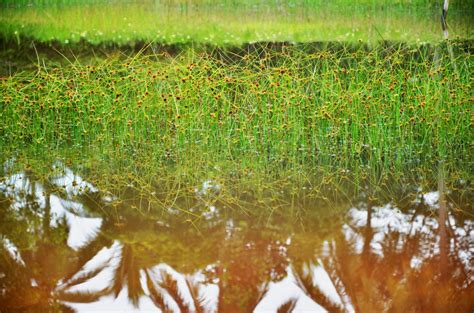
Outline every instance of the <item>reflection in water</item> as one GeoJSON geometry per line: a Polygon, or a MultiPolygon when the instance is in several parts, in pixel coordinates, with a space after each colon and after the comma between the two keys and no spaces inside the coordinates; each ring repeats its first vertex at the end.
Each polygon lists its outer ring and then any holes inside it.
{"type": "MultiPolygon", "coordinates": [[[[103,310],[185,312],[289,312],[294,311],[329,312],[473,312],[473,283],[474,223],[464,214],[453,214],[452,195],[447,200],[442,183],[440,190],[418,195],[407,208],[398,208],[389,203],[381,206],[363,203],[349,209],[345,219],[332,221],[329,225],[314,216],[297,225],[284,221],[262,224],[241,212],[203,205],[202,218],[193,228],[179,212],[140,214],[135,207],[151,207],[146,199],[125,192],[119,197],[104,195],[96,188],[63,166],[57,164],[57,176],[42,180],[29,171],[11,175],[0,183],[1,258],[0,263],[0,311],[51,311],[78,312],[103,310]],[[446,212],[445,239],[440,235],[438,212],[446,212]]],[[[221,187],[207,180],[196,192],[196,202],[203,201],[221,187]]]]}

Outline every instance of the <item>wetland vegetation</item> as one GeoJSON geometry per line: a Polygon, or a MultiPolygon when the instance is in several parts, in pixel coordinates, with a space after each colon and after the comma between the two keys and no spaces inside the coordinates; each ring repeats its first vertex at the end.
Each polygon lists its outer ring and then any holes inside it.
{"type": "Polygon", "coordinates": [[[473,79],[472,2],[452,0],[449,18],[449,39],[443,36],[439,20],[442,4],[435,1],[282,1],[239,0],[163,1],[5,1],[0,1],[0,252],[0,312],[79,312],[104,309],[175,312],[435,312],[473,312],[473,238],[473,79]]]}
{"type": "MultiPolygon", "coordinates": [[[[137,41],[156,41],[169,44],[186,43],[204,43],[229,46],[262,41],[282,42],[343,41],[349,42],[358,40],[374,42],[382,40],[395,40],[414,43],[431,42],[440,39],[439,22],[439,14],[442,4],[432,0],[401,1],[391,0],[377,1],[373,0],[355,1],[342,0],[330,1],[315,0],[267,1],[260,0],[244,1],[187,1],[183,0],[163,1],[22,1],[4,1],[3,12],[0,18],[0,30],[5,38],[20,42],[25,38],[33,38],[40,41],[58,41],[65,45],[74,44],[81,40],[95,44],[106,43],[110,45],[127,44],[137,41]]],[[[473,5],[471,1],[458,0],[453,3],[450,13],[451,38],[472,38],[473,5]]]]}

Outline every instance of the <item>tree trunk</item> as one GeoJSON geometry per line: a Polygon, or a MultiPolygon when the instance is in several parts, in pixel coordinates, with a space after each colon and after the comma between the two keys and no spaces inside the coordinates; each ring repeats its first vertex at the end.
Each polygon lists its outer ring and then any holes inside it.
{"type": "Polygon", "coordinates": [[[440,274],[442,279],[445,279],[447,276],[448,258],[448,254],[449,244],[448,242],[446,225],[448,216],[447,215],[447,203],[445,195],[444,169],[444,168],[441,164],[438,183],[439,201],[439,235],[440,241],[439,240],[440,255],[440,274]]]}

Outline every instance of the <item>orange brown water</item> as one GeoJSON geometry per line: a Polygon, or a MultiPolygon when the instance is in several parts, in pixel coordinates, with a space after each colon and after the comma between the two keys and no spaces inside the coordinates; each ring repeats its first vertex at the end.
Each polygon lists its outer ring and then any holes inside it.
{"type": "MultiPolygon", "coordinates": [[[[322,214],[329,208],[307,207],[300,210],[306,214],[297,222],[291,218],[246,214],[238,210],[205,205],[197,219],[191,219],[172,209],[158,214],[144,214],[131,206],[130,196],[104,196],[90,184],[76,177],[72,185],[71,172],[52,180],[49,185],[20,173],[11,176],[0,183],[0,312],[83,312],[113,310],[123,311],[210,312],[417,312],[470,312],[474,311],[473,282],[474,225],[470,205],[458,208],[455,195],[447,193],[445,206],[448,210],[446,221],[446,246],[443,257],[440,248],[438,209],[445,196],[440,197],[439,191],[421,191],[402,208],[390,203],[373,205],[367,200],[348,207],[340,214],[322,214]],[[66,187],[61,193],[53,188],[55,183],[66,187]],[[108,204],[118,200],[122,204],[114,209],[108,204]],[[84,196],[84,189],[89,189],[89,196],[84,196]]],[[[213,192],[219,188],[208,183],[200,190],[196,190],[196,197],[202,199],[204,193],[213,192]]]]}

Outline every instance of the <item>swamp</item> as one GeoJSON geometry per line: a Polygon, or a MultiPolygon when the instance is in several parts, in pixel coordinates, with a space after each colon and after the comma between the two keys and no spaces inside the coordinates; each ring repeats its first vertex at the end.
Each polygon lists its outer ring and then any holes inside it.
{"type": "Polygon", "coordinates": [[[473,132],[474,2],[465,0],[75,0],[0,0],[0,312],[269,312],[474,312],[474,245],[473,132]]]}

